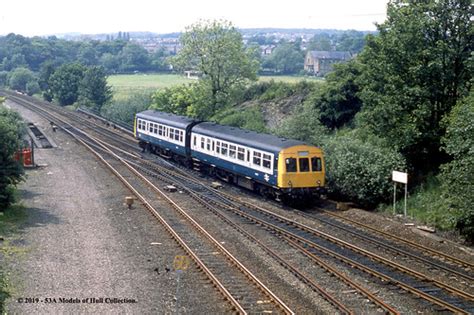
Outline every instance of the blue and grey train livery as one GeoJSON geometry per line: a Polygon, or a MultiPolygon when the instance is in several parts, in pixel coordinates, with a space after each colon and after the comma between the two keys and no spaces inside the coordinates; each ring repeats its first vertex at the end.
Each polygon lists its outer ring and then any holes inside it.
{"type": "Polygon", "coordinates": [[[325,177],[324,161],[321,149],[296,140],[287,139],[275,136],[212,123],[195,120],[186,117],[149,110],[137,114],[135,121],[135,134],[142,148],[163,155],[216,176],[222,179],[275,198],[288,197],[307,197],[324,193],[325,177]]]}

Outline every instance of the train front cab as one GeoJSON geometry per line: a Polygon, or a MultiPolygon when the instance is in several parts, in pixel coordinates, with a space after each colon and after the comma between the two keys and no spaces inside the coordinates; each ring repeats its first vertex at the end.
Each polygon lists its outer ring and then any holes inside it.
{"type": "Polygon", "coordinates": [[[279,154],[278,165],[278,186],[284,195],[299,198],[305,198],[317,195],[325,194],[325,167],[322,149],[313,146],[299,145],[283,149],[279,154]]]}

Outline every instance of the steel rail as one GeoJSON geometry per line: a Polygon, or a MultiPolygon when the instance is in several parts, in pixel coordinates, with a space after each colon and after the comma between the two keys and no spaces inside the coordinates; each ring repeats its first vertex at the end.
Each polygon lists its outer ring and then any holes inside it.
{"type": "MultiPolygon", "coordinates": [[[[216,247],[227,257],[229,261],[245,274],[249,280],[256,284],[257,288],[259,289],[268,297],[286,314],[294,314],[294,312],[278,297],[251,272],[233,255],[221,244],[191,217],[187,212],[155,185],[144,176],[134,167],[130,163],[114,153],[109,149],[104,146],[105,149],[118,160],[122,163],[132,172],[143,181],[163,198],[187,220],[216,247]]],[[[95,141],[97,140],[94,136],[86,135],[95,141]]],[[[86,134],[85,132],[81,131],[79,132],[86,134]]]]}
{"type": "MultiPolygon", "coordinates": [[[[107,161],[95,150],[83,140],[68,129],[73,129],[84,135],[88,134],[79,129],[74,127],[62,119],[48,113],[42,117],[49,115],[69,126],[68,128],[61,126],[57,126],[62,130],[69,134],[88,149],[116,175],[119,179],[143,204],[160,222],[178,243],[193,259],[197,264],[208,276],[221,293],[228,299],[238,312],[243,314],[247,314],[245,310],[235,299],[198,257],[171,227],[164,219],[138,191],[107,161]]],[[[289,308],[252,274],[216,240],[214,238],[213,240],[215,244],[226,252],[228,257],[232,257],[242,271],[246,271],[246,276],[253,278],[254,282],[267,293],[269,293],[273,301],[283,309],[286,314],[294,314],[289,308]]],[[[109,150],[109,154],[114,155],[119,158],[124,165],[137,175],[142,176],[126,162],[109,150]]],[[[149,182],[152,186],[162,194],[170,202],[179,208],[179,206],[170,199],[162,192],[159,189],[149,182]]],[[[205,230],[200,231],[206,233],[212,238],[205,230]]],[[[89,138],[93,139],[94,137],[87,135],[89,138]]],[[[146,181],[148,179],[142,178],[146,181]]]]}
{"type": "MultiPolygon", "coordinates": [[[[326,210],[321,208],[315,208],[322,211],[326,214],[351,223],[352,224],[360,226],[371,231],[382,235],[386,237],[394,239],[400,242],[405,243],[411,246],[427,252],[434,256],[438,256],[443,258],[443,259],[451,261],[459,265],[470,268],[474,270],[474,264],[467,261],[450,256],[421,244],[416,243],[387,232],[379,230],[368,225],[340,215],[326,210]]],[[[472,277],[471,280],[474,280],[472,277]]]]}

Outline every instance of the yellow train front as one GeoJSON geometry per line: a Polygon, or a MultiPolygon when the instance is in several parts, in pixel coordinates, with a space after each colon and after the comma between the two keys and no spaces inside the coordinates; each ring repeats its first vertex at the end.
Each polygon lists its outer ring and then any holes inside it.
{"type": "Polygon", "coordinates": [[[319,196],[325,193],[325,167],[323,153],[320,148],[303,144],[282,149],[279,154],[278,161],[278,175],[277,184],[279,192],[285,198],[306,198],[314,196],[319,196]]]}

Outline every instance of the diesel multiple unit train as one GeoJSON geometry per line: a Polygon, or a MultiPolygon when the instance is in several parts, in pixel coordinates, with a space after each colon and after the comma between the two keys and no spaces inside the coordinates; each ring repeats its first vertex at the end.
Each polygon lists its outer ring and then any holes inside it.
{"type": "Polygon", "coordinates": [[[196,168],[224,180],[258,192],[265,196],[281,200],[305,199],[322,194],[325,190],[325,170],[323,154],[320,148],[308,145],[300,141],[283,138],[267,134],[258,133],[237,128],[204,121],[195,120],[190,118],[152,110],[147,110],[136,115],[134,123],[134,133],[139,142],[140,147],[151,152],[174,160],[185,165],[196,168]]]}

